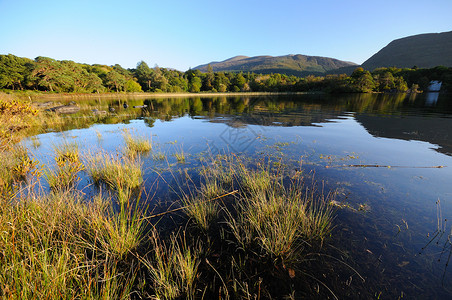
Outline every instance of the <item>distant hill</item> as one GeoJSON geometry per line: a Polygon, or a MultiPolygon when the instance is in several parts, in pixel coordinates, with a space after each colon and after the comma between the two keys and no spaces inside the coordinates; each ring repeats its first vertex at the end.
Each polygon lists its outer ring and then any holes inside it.
{"type": "Polygon", "coordinates": [[[290,75],[304,76],[312,74],[315,75],[322,75],[331,70],[349,66],[357,66],[355,63],[343,61],[332,58],[314,56],[298,55],[274,56],[257,56],[253,57],[241,56],[236,56],[220,62],[213,62],[203,65],[198,66],[194,68],[206,73],[209,64],[210,64],[214,72],[222,71],[241,72],[252,72],[265,74],[274,73],[282,73],[290,75]]]}
{"type": "Polygon", "coordinates": [[[362,67],[368,70],[372,70],[379,67],[389,67],[410,68],[414,66],[421,68],[430,68],[440,66],[452,67],[452,31],[448,32],[440,33],[421,34],[398,39],[393,41],[363,63],[362,67]]]}

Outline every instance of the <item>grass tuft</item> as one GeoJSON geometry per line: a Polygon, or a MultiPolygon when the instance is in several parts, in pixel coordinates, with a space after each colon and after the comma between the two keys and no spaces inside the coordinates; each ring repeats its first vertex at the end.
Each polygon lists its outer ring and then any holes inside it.
{"type": "Polygon", "coordinates": [[[77,143],[64,143],[58,147],[54,147],[55,154],[56,168],[55,170],[50,170],[46,171],[46,175],[47,181],[51,189],[56,190],[67,190],[75,186],[75,185],[79,180],[78,173],[82,171],[85,168],[80,159],[79,151],[77,143]]]}
{"type": "Polygon", "coordinates": [[[121,203],[129,200],[134,190],[138,189],[141,185],[143,181],[141,166],[141,162],[127,157],[120,157],[113,155],[99,153],[97,154],[89,154],[86,159],[87,170],[94,183],[99,184],[104,184],[111,189],[118,193],[118,198],[121,203]]]}
{"type": "Polygon", "coordinates": [[[152,142],[143,137],[137,136],[132,136],[129,132],[125,132],[123,135],[126,144],[125,151],[126,155],[127,155],[133,158],[140,154],[144,154],[150,152],[152,149],[152,142]]]}
{"type": "Polygon", "coordinates": [[[199,256],[201,249],[197,246],[191,249],[185,240],[174,235],[171,236],[169,243],[165,243],[154,228],[150,236],[154,251],[151,258],[143,258],[142,261],[149,271],[154,291],[153,298],[162,299],[174,299],[184,296],[189,299],[193,299],[195,291],[195,281],[197,277],[198,267],[200,263],[199,256]]]}

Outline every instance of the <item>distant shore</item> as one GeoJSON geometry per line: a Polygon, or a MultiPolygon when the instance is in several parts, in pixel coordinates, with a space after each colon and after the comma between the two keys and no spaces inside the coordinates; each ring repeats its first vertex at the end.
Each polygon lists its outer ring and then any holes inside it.
{"type": "Polygon", "coordinates": [[[321,92],[252,92],[208,93],[147,93],[143,92],[137,93],[47,93],[43,92],[23,93],[20,92],[15,94],[21,98],[38,99],[53,99],[57,98],[59,99],[63,98],[67,99],[88,98],[107,98],[130,97],[137,98],[135,97],[152,98],[164,98],[187,97],[212,97],[245,96],[254,96],[277,95],[291,95],[314,94],[324,94],[321,92]]]}

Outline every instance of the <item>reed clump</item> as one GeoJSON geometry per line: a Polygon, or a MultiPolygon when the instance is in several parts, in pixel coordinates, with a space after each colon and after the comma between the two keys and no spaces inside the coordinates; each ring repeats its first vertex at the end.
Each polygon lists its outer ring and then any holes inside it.
{"type": "Polygon", "coordinates": [[[152,141],[140,136],[130,134],[129,132],[124,132],[123,136],[126,144],[125,151],[125,153],[129,156],[133,158],[140,154],[144,154],[148,153],[152,150],[153,146],[152,145],[152,141]]]}
{"type": "Polygon", "coordinates": [[[85,168],[81,160],[79,151],[77,143],[67,143],[67,142],[54,148],[55,156],[55,160],[56,166],[54,170],[50,169],[51,170],[46,171],[46,176],[48,184],[51,189],[69,190],[80,180],[78,173],[84,170],[85,168]]]}
{"type": "Polygon", "coordinates": [[[196,282],[198,275],[198,268],[200,264],[200,259],[199,255],[202,251],[198,244],[192,245],[187,243],[183,237],[179,235],[173,234],[167,243],[163,240],[154,227],[150,234],[150,239],[153,250],[151,254],[142,258],[142,262],[146,267],[152,280],[153,291],[149,296],[153,298],[162,299],[174,299],[182,297],[189,299],[194,299],[196,282]]]}
{"type": "Polygon", "coordinates": [[[41,170],[38,166],[38,161],[29,155],[28,151],[24,147],[16,145],[7,149],[0,150],[0,160],[2,164],[0,171],[0,198],[11,199],[17,193],[21,186],[21,183],[25,183],[28,177],[32,177],[34,176],[39,177],[41,170]]]}
{"type": "Polygon", "coordinates": [[[31,194],[19,202],[2,205],[0,212],[0,228],[2,235],[0,242],[0,293],[2,298],[21,299],[32,299],[90,298],[108,295],[120,298],[127,296],[127,291],[130,286],[127,281],[133,278],[134,270],[117,270],[118,259],[112,255],[106,245],[99,243],[102,232],[96,224],[102,224],[100,219],[104,218],[103,209],[95,203],[90,204],[84,203],[79,194],[67,191],[63,192],[59,191],[45,195],[31,194]],[[118,277],[120,271],[122,276],[118,277]]]}
{"type": "Polygon", "coordinates": [[[98,153],[96,154],[89,154],[87,155],[85,164],[89,175],[95,184],[103,184],[118,193],[118,198],[120,202],[128,201],[134,191],[140,188],[143,181],[142,174],[141,163],[139,160],[126,157],[121,157],[111,154],[98,153]]]}

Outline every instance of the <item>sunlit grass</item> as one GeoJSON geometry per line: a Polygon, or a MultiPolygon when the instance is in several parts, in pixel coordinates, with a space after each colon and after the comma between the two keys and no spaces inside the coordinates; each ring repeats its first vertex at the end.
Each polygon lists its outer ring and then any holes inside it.
{"type": "Polygon", "coordinates": [[[149,296],[159,299],[173,299],[184,296],[187,300],[194,298],[195,286],[195,281],[197,277],[198,267],[200,263],[199,256],[201,250],[198,245],[188,245],[185,240],[175,235],[171,236],[170,240],[166,243],[162,240],[155,229],[151,233],[151,243],[153,247],[153,254],[149,257],[142,258],[143,263],[147,268],[150,274],[154,293],[149,296]]]}
{"type": "Polygon", "coordinates": [[[141,162],[137,160],[126,157],[120,157],[116,155],[99,153],[95,154],[88,154],[86,158],[86,167],[89,174],[94,183],[99,184],[105,184],[105,185],[118,193],[119,202],[128,201],[133,191],[141,186],[143,179],[142,177],[141,162]]]}
{"type": "MultiPolygon", "coordinates": [[[[145,214],[139,205],[143,182],[143,172],[139,154],[152,150],[152,143],[141,147],[131,135],[127,150],[115,154],[99,153],[81,156],[76,143],[67,143],[54,147],[56,168],[46,175],[52,190],[46,194],[34,192],[20,194],[13,187],[26,184],[29,177],[37,174],[37,164],[24,148],[7,146],[0,149],[1,166],[0,171],[0,297],[7,299],[127,299],[131,297],[160,299],[191,298],[271,298],[265,288],[269,280],[280,280],[281,271],[291,264],[299,263],[307,251],[316,251],[310,246],[329,237],[332,225],[332,207],[325,205],[329,200],[310,186],[304,186],[302,181],[288,180],[278,160],[279,169],[268,167],[276,165],[269,162],[265,167],[259,162],[245,162],[232,155],[221,155],[202,162],[199,180],[187,178],[189,172],[181,173],[190,191],[177,195],[182,201],[181,214],[175,214],[170,210],[165,212],[166,227],[159,228],[161,220],[145,214]],[[98,195],[85,195],[77,190],[77,177],[85,165],[87,174],[99,188],[93,191],[98,195]],[[108,188],[105,194],[101,193],[104,186],[108,188]]],[[[69,122],[58,116],[46,125],[53,126],[69,122]]],[[[185,162],[185,154],[182,149],[174,155],[179,162],[185,162]]]]}
{"type": "Polygon", "coordinates": [[[24,148],[16,145],[7,149],[0,150],[0,160],[2,165],[0,168],[0,198],[12,198],[18,190],[20,182],[25,182],[28,176],[32,177],[35,176],[40,176],[40,168],[38,168],[38,161],[29,155],[28,151],[24,148]]]}
{"type": "Polygon", "coordinates": [[[185,163],[186,159],[185,153],[184,153],[182,149],[180,152],[176,152],[174,155],[177,161],[177,162],[181,163],[185,163]]]}
{"type": "Polygon", "coordinates": [[[124,132],[123,135],[126,144],[125,151],[126,154],[131,157],[135,157],[139,154],[144,154],[150,152],[152,149],[152,141],[140,136],[135,136],[133,135],[128,132],[124,132]]]}
{"type": "Polygon", "coordinates": [[[73,143],[69,143],[65,142],[65,143],[54,147],[55,157],[56,166],[54,170],[50,169],[45,172],[47,181],[51,189],[69,189],[73,187],[79,180],[78,173],[85,168],[81,161],[78,146],[75,142],[73,143]]]}
{"type": "Polygon", "coordinates": [[[303,247],[314,240],[323,240],[330,233],[332,218],[332,209],[326,204],[330,201],[321,193],[316,194],[314,186],[304,186],[301,177],[284,184],[282,178],[283,170],[278,170],[279,174],[272,174],[270,170],[265,168],[255,171],[249,169],[240,163],[239,179],[243,200],[237,202],[238,217],[231,217],[229,223],[231,229],[238,242],[245,248],[251,249],[257,245],[263,255],[276,259],[281,259],[285,261],[295,261],[303,252],[303,247]]]}
{"type": "Polygon", "coordinates": [[[0,288],[2,297],[14,299],[48,299],[73,298],[90,299],[94,296],[109,295],[116,298],[124,297],[131,288],[130,279],[134,277],[134,272],[131,268],[126,274],[122,269],[121,277],[114,257],[109,255],[110,251],[107,246],[98,242],[102,237],[102,227],[95,224],[105,224],[103,209],[95,204],[86,204],[79,195],[71,192],[57,192],[42,196],[32,194],[17,204],[2,205],[0,212],[0,228],[2,235],[0,242],[0,252],[2,256],[0,260],[0,288]]]}

